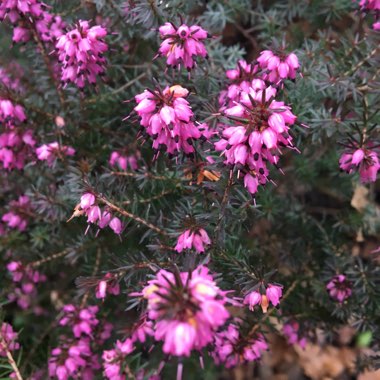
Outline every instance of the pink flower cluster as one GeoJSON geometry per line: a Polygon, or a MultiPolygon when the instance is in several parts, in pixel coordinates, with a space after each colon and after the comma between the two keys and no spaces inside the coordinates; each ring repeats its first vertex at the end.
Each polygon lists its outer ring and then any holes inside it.
{"type": "Polygon", "coordinates": [[[85,193],[81,198],[79,206],[82,211],[79,212],[79,215],[84,213],[87,217],[87,221],[89,224],[95,224],[101,229],[102,229],[108,226],[117,234],[121,234],[123,227],[121,220],[117,217],[111,215],[113,214],[108,210],[101,211],[100,207],[96,203],[96,197],[91,193],[85,193]]]}
{"type": "Polygon", "coordinates": [[[288,55],[282,54],[275,54],[270,50],[266,50],[261,52],[259,57],[257,60],[261,69],[265,70],[265,73],[262,78],[274,84],[278,84],[282,81],[286,79],[290,79],[295,80],[297,71],[300,67],[300,65],[297,57],[293,52],[288,55]]]}
{"type": "MultiPolygon", "coordinates": [[[[46,276],[31,267],[22,265],[21,261],[13,261],[7,264],[7,269],[11,274],[13,283],[15,287],[8,293],[8,299],[13,302],[17,302],[17,304],[22,310],[31,309],[37,298],[38,294],[36,285],[46,281],[46,276]]],[[[38,305],[33,308],[35,314],[37,315],[41,314],[42,310],[38,305]]]]}
{"type": "Polygon", "coordinates": [[[219,289],[208,270],[205,266],[200,266],[191,272],[169,272],[161,269],[156,275],[154,279],[149,281],[147,286],[143,289],[141,295],[148,301],[147,308],[148,318],[153,323],[154,337],[155,341],[163,341],[163,353],[179,356],[190,356],[191,350],[200,350],[214,340],[216,330],[224,324],[229,317],[229,313],[225,306],[227,299],[224,292],[219,289]]]}
{"type": "Polygon", "coordinates": [[[106,60],[103,55],[108,49],[108,45],[103,41],[107,34],[107,30],[99,25],[91,27],[88,21],[84,21],[80,20],[75,29],[59,37],[56,46],[58,53],[58,57],[62,65],[61,79],[64,84],[72,82],[82,89],[87,81],[95,86],[98,76],[105,74],[105,68],[106,60]]]}
{"type": "Polygon", "coordinates": [[[0,333],[5,342],[6,346],[4,347],[0,342],[0,356],[2,357],[6,357],[6,350],[10,351],[14,351],[19,349],[20,347],[19,343],[17,341],[18,335],[15,331],[14,333],[12,326],[6,322],[2,322],[0,330],[0,333]]]}
{"type": "Polygon", "coordinates": [[[25,231],[28,224],[29,215],[31,210],[30,200],[28,196],[22,195],[16,200],[10,202],[8,208],[9,206],[9,212],[5,213],[1,218],[2,222],[6,223],[9,228],[13,229],[17,229],[21,232],[25,231]]]}
{"type": "Polygon", "coordinates": [[[291,112],[291,108],[282,102],[272,99],[276,94],[276,89],[270,86],[262,90],[249,89],[249,92],[242,91],[240,95],[240,101],[233,106],[225,109],[224,113],[232,122],[233,126],[226,125],[222,133],[222,138],[215,145],[215,149],[222,152],[226,159],[225,164],[236,167],[243,173],[245,186],[251,194],[256,193],[259,185],[264,185],[269,179],[269,171],[267,167],[267,162],[277,166],[279,159],[280,147],[282,146],[294,149],[292,142],[292,137],[288,134],[290,127],[296,122],[296,116],[291,112]]]}
{"type": "Polygon", "coordinates": [[[263,313],[266,313],[271,302],[273,306],[279,305],[282,294],[282,286],[273,284],[269,284],[265,289],[264,294],[256,290],[253,291],[247,294],[244,299],[244,304],[249,305],[249,308],[252,312],[256,305],[260,305],[262,309],[263,313]]]}
{"type": "Polygon", "coordinates": [[[240,95],[242,91],[249,92],[250,88],[252,88],[257,91],[258,90],[263,90],[266,86],[265,81],[257,76],[259,66],[253,63],[249,64],[244,60],[239,60],[237,64],[236,68],[232,69],[226,71],[226,75],[230,82],[226,90],[221,91],[219,98],[219,102],[222,107],[221,112],[227,108],[233,107],[236,103],[240,101],[240,95]]]}
{"type": "Polygon", "coordinates": [[[115,348],[110,350],[105,350],[102,355],[104,371],[104,375],[107,379],[112,380],[125,380],[126,376],[122,372],[122,363],[126,356],[132,352],[133,352],[134,348],[132,339],[127,339],[122,342],[118,340],[115,345],[115,348]]]}
{"type": "Polygon", "coordinates": [[[159,28],[160,36],[163,40],[160,46],[158,55],[166,57],[167,66],[178,67],[182,64],[190,71],[196,65],[195,57],[199,56],[204,58],[207,57],[207,52],[203,41],[209,37],[207,31],[196,25],[188,26],[184,24],[177,28],[173,23],[168,22],[159,28]]]}
{"type": "Polygon", "coordinates": [[[56,16],[49,13],[45,4],[38,0],[5,0],[0,3],[0,21],[2,21],[6,18],[15,26],[13,32],[13,42],[17,43],[21,42],[22,43],[28,42],[32,36],[32,29],[34,29],[42,41],[51,42],[61,35],[65,25],[60,16],[56,16]]]}
{"type": "Polygon", "coordinates": [[[65,305],[63,309],[64,315],[59,322],[60,325],[70,327],[75,339],[62,336],[59,347],[53,349],[50,356],[48,366],[50,376],[55,377],[59,380],[78,379],[90,380],[94,379],[98,371],[101,367],[98,355],[93,351],[102,344],[111,336],[112,325],[106,322],[101,324],[96,315],[98,311],[98,306],[90,306],[81,308],[73,305],[65,305]]]}
{"type": "MultiPolygon", "coordinates": [[[[128,338],[123,341],[117,341],[114,349],[103,351],[103,364],[105,377],[110,380],[126,380],[126,377],[123,373],[125,363],[125,359],[129,354],[135,350],[134,344],[138,342],[145,343],[147,336],[154,336],[153,325],[152,321],[147,321],[146,316],[142,317],[134,327],[130,338],[128,338]]],[[[136,378],[140,378],[137,375],[136,378]]]]}
{"type": "Polygon", "coordinates": [[[73,156],[75,153],[75,149],[69,146],[61,145],[57,142],[53,142],[48,144],[44,144],[36,149],[37,158],[42,161],[47,161],[48,166],[53,166],[54,162],[55,162],[56,158],[59,158],[63,156],[73,156]]]}
{"type": "Polygon", "coordinates": [[[99,282],[96,287],[96,298],[101,299],[105,299],[105,298],[107,294],[118,295],[120,292],[120,286],[117,278],[111,273],[107,273],[99,282]]]}
{"type": "Polygon", "coordinates": [[[341,303],[352,295],[352,291],[350,282],[346,279],[346,275],[340,274],[335,276],[328,282],[328,283],[326,287],[329,293],[330,297],[336,300],[340,303],[341,303]]]}
{"type": "Polygon", "coordinates": [[[361,182],[364,183],[371,182],[375,182],[377,177],[377,173],[380,169],[380,165],[379,158],[377,152],[369,149],[361,148],[355,148],[351,150],[344,152],[340,158],[339,162],[340,168],[350,174],[355,171],[359,172],[361,182]]]}
{"type": "Polygon", "coordinates": [[[26,159],[31,157],[34,152],[35,141],[31,130],[24,130],[21,126],[21,124],[27,121],[24,109],[21,105],[15,103],[9,99],[4,98],[0,98],[0,126],[1,124],[7,129],[0,136],[0,162],[2,167],[7,170],[18,169],[20,170],[24,168],[26,159]]]}
{"type": "Polygon", "coordinates": [[[289,344],[292,345],[296,344],[300,346],[303,350],[306,347],[307,341],[305,337],[300,337],[299,332],[300,327],[298,322],[294,321],[291,321],[283,326],[283,333],[285,337],[286,337],[289,344]]]}
{"type": "Polygon", "coordinates": [[[75,306],[70,304],[63,307],[64,316],[60,319],[59,324],[62,326],[71,326],[73,333],[76,338],[79,338],[82,334],[90,336],[94,328],[98,325],[99,321],[96,317],[98,310],[98,306],[90,306],[86,308],[79,309],[75,306]]]}
{"type": "Polygon", "coordinates": [[[33,137],[33,132],[29,130],[24,131],[19,128],[15,128],[1,134],[0,135],[0,163],[3,168],[9,170],[17,169],[20,170],[24,168],[27,159],[31,159],[34,149],[35,141],[33,137]]]}
{"type": "Polygon", "coordinates": [[[365,11],[374,11],[375,17],[375,21],[373,25],[373,29],[376,30],[380,30],[380,0],[360,0],[359,4],[362,10],[365,11]]]}
{"type": "Polygon", "coordinates": [[[26,117],[24,109],[21,105],[15,104],[10,100],[0,97],[0,123],[9,128],[13,128],[16,125],[22,123],[26,121],[26,117]]]}
{"type": "Polygon", "coordinates": [[[138,104],[134,109],[141,118],[140,125],[145,128],[145,132],[154,139],[153,148],[157,150],[164,148],[169,154],[174,155],[182,151],[186,154],[190,154],[194,152],[193,141],[200,138],[202,134],[192,120],[194,115],[189,103],[186,99],[190,91],[178,85],[170,87],[166,87],[163,91],[159,89],[153,91],[148,89],[142,93],[135,96],[136,101],[138,104]]]}
{"type": "Polygon", "coordinates": [[[48,364],[48,371],[51,378],[56,378],[60,380],[77,379],[90,380],[94,379],[96,373],[101,367],[98,358],[92,351],[90,338],[86,337],[83,337],[77,340],[68,340],[60,342],[59,347],[52,349],[48,364]]]}
{"type": "MultiPolygon", "coordinates": [[[[260,359],[262,352],[267,350],[268,346],[262,334],[258,334],[254,337],[244,336],[240,334],[238,326],[234,323],[230,323],[226,330],[224,330],[215,334],[215,347],[212,352],[212,356],[216,364],[222,365],[228,368],[234,367],[242,364],[260,359]]],[[[241,322],[239,319],[236,319],[237,324],[241,322]]]]}
{"type": "Polygon", "coordinates": [[[132,170],[137,170],[138,168],[138,161],[140,158],[140,152],[138,151],[134,154],[132,154],[126,155],[116,151],[112,151],[109,161],[110,165],[114,167],[118,166],[121,170],[125,171],[129,168],[128,167],[132,170]]]}
{"type": "Polygon", "coordinates": [[[211,241],[206,231],[202,228],[198,228],[194,230],[188,229],[178,237],[177,243],[174,249],[178,252],[182,252],[185,249],[190,249],[194,248],[198,253],[203,253],[205,250],[205,245],[211,244],[211,241]]]}

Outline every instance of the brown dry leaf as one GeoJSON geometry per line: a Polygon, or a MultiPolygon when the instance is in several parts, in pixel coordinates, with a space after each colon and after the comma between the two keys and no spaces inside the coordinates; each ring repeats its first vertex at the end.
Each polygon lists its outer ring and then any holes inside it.
{"type": "Polygon", "coordinates": [[[353,372],[354,368],[354,363],[356,356],[355,351],[346,347],[339,348],[331,346],[321,347],[309,343],[304,350],[296,346],[294,347],[300,358],[300,364],[307,376],[314,380],[336,379],[336,378],[346,371],[353,372]]]}
{"type": "Polygon", "coordinates": [[[369,191],[365,186],[359,185],[358,185],[355,190],[353,196],[351,200],[351,206],[360,212],[363,212],[365,208],[369,205],[368,195],[369,191]]]}
{"type": "Polygon", "coordinates": [[[369,371],[359,375],[358,378],[358,380],[380,380],[380,370],[376,370],[378,371],[369,371]]]}

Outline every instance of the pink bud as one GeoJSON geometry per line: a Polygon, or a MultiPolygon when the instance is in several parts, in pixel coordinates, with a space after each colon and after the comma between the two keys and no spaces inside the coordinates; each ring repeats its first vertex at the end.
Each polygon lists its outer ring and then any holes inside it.
{"type": "Polygon", "coordinates": [[[355,151],[352,156],[352,164],[359,165],[360,163],[363,159],[365,155],[364,151],[361,149],[359,149],[355,151]]]}
{"type": "Polygon", "coordinates": [[[81,208],[85,210],[90,207],[95,203],[95,199],[96,199],[94,195],[90,193],[84,193],[86,194],[82,195],[80,204],[81,208]]]}
{"type": "Polygon", "coordinates": [[[115,217],[114,217],[109,224],[109,226],[116,234],[120,234],[122,230],[122,224],[119,218],[115,217]]]}

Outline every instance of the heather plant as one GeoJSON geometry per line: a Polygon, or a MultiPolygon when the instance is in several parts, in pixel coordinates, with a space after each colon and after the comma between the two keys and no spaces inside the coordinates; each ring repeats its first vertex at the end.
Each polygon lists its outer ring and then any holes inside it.
{"type": "MultiPolygon", "coordinates": [[[[0,280],[0,379],[116,379],[233,378],[235,369],[245,365],[247,378],[263,378],[269,357],[278,349],[275,337],[280,337],[288,349],[308,351],[308,347],[339,346],[341,329],[350,329],[348,345],[356,352],[351,364],[338,375],[351,377],[380,366],[380,237],[379,32],[380,4],[379,0],[247,1],[66,0],[0,0],[0,245],[2,266],[0,280]]],[[[322,378],[304,371],[312,379],[322,378]]]]}

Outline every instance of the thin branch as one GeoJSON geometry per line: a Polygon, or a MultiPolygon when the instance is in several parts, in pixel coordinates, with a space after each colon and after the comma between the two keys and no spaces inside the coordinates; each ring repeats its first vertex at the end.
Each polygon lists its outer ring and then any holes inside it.
{"type": "Polygon", "coordinates": [[[369,54],[360,61],[352,68],[344,73],[343,76],[350,76],[354,73],[363,65],[377,53],[380,48],[378,46],[372,50],[369,54]]]}
{"type": "Polygon", "coordinates": [[[12,368],[14,372],[15,376],[17,380],[23,380],[23,378],[20,373],[20,371],[8,347],[8,345],[6,341],[1,332],[0,333],[0,346],[3,351],[5,351],[8,361],[12,368]]]}
{"type": "MultiPolygon", "coordinates": [[[[166,190],[157,195],[153,196],[149,198],[141,199],[137,199],[136,202],[139,203],[149,203],[153,201],[161,198],[165,196],[174,192],[173,190],[166,190]]],[[[130,204],[131,204],[135,201],[131,201],[127,200],[129,201],[124,201],[121,203],[125,205],[130,204]]]]}
{"type": "Polygon", "coordinates": [[[70,252],[69,249],[66,249],[58,253],[53,254],[49,256],[34,262],[31,263],[27,265],[34,268],[35,268],[50,261],[57,259],[66,255],[70,252]]]}
{"type": "Polygon", "coordinates": [[[145,177],[156,180],[163,180],[179,182],[185,181],[184,182],[188,181],[187,179],[173,178],[168,177],[164,176],[159,176],[152,173],[147,172],[142,174],[141,173],[127,172],[115,171],[111,171],[110,173],[111,175],[120,176],[132,177],[134,178],[145,177]]]}
{"type": "Polygon", "coordinates": [[[132,219],[144,225],[150,229],[162,235],[166,236],[167,232],[147,221],[138,216],[133,214],[128,211],[121,208],[111,202],[106,198],[105,197],[98,194],[97,195],[97,199],[101,201],[105,204],[112,210],[117,212],[122,215],[132,219]]]}
{"type": "Polygon", "coordinates": [[[144,72],[119,88],[112,91],[104,94],[99,97],[99,96],[86,100],[85,103],[88,104],[94,103],[111,96],[113,96],[125,90],[130,87],[135,83],[146,76],[147,74],[148,73],[144,72]]]}

